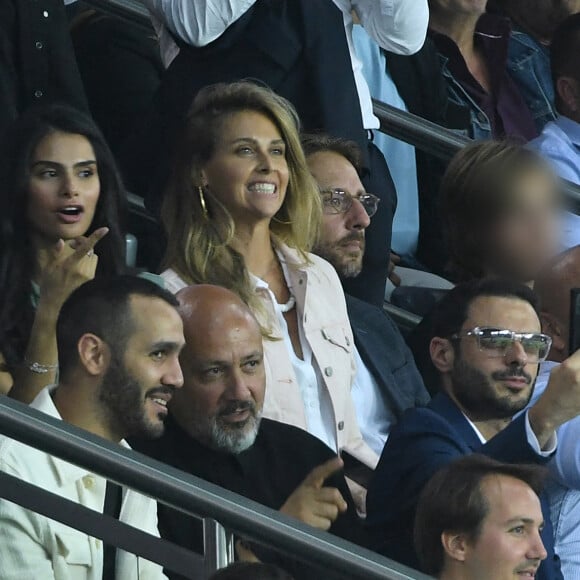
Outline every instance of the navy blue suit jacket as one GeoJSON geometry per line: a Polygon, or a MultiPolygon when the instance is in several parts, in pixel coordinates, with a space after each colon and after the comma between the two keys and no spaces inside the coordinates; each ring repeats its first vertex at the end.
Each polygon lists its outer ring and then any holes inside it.
{"type": "MultiPolygon", "coordinates": [[[[501,432],[483,445],[455,403],[446,394],[442,393],[435,397],[426,408],[409,410],[391,432],[368,491],[367,502],[367,522],[378,551],[398,561],[417,568],[418,561],[414,552],[412,538],[414,515],[418,498],[424,486],[436,471],[457,458],[475,452],[483,454],[503,462],[545,464],[549,459],[537,455],[527,441],[524,414],[516,419],[501,432]]],[[[562,579],[559,559],[554,553],[554,539],[548,501],[541,497],[545,523],[542,537],[548,556],[539,569],[537,579],[550,580],[562,579]]]]}
{"type": "Polygon", "coordinates": [[[398,328],[383,309],[346,294],[346,305],[356,345],[361,358],[377,383],[384,401],[398,422],[407,409],[427,405],[430,399],[412,354],[398,328]]]}

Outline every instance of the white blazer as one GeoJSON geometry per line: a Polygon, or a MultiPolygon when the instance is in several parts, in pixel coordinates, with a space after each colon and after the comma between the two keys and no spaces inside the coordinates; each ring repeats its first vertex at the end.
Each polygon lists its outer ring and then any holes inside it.
{"type": "MultiPolygon", "coordinates": [[[[103,547],[101,541],[0,498],[0,580],[102,580],[103,564],[103,547]]],[[[103,512],[106,485],[106,480],[85,470],[9,438],[0,437],[0,470],[96,511],[103,512]]],[[[155,501],[124,487],[120,520],[158,537],[157,522],[157,506],[155,501]]],[[[166,579],[161,567],[118,549],[116,563],[116,578],[123,580],[157,580],[166,579]]],[[[57,418],[61,418],[52,400],[49,386],[40,393],[30,406],[57,418]]],[[[121,445],[129,447],[124,440],[121,445]]]]}

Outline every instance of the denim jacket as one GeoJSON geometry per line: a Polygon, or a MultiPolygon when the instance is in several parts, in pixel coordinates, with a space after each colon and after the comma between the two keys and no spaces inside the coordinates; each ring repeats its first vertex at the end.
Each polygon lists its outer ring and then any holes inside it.
{"type": "Polygon", "coordinates": [[[475,140],[484,140],[492,138],[492,131],[491,124],[488,117],[484,111],[480,108],[476,102],[453,76],[447,66],[448,58],[440,54],[439,55],[442,73],[448,84],[448,92],[450,101],[458,105],[468,107],[470,116],[470,129],[467,136],[475,140]]]}
{"type": "Polygon", "coordinates": [[[556,119],[555,99],[554,88],[551,76],[549,49],[539,43],[526,33],[516,29],[512,31],[508,52],[508,72],[517,85],[533,116],[537,129],[541,132],[546,123],[556,119]]]}

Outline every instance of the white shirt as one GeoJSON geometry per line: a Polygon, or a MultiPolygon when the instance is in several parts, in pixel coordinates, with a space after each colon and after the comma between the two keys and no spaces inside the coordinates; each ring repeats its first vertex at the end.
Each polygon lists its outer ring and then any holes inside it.
{"type": "Polygon", "coordinates": [[[381,455],[391,429],[396,422],[396,418],[384,400],[377,382],[369,371],[355,346],[354,353],[356,364],[356,373],[352,389],[352,396],[360,429],[366,443],[377,455],[381,455]]]}
{"type": "MultiPolygon", "coordinates": [[[[364,127],[368,129],[378,129],[380,125],[372,110],[372,103],[368,86],[362,73],[362,62],[357,58],[352,39],[353,20],[351,12],[355,10],[362,24],[371,36],[381,47],[399,54],[412,54],[420,50],[425,40],[429,17],[427,0],[332,0],[343,13],[343,18],[355,81],[360,101],[364,127]]],[[[199,47],[207,45],[219,37],[228,27],[239,19],[258,0],[142,0],[151,13],[153,24],[159,35],[164,63],[167,67],[179,51],[166,27],[186,43],[199,47]]]]}
{"type": "MultiPolygon", "coordinates": [[[[0,498],[0,579],[5,580],[102,580],[103,556],[102,541],[4,500],[0,498]]],[[[106,479],[7,437],[0,437],[0,470],[98,512],[103,512],[106,484],[106,479]]],[[[157,536],[157,505],[155,501],[124,487],[120,520],[151,534],[157,536]]],[[[116,561],[116,577],[125,580],[166,580],[161,567],[118,549],[116,561]]],[[[46,387],[30,406],[60,420],[61,418],[50,396],[50,387],[46,387]]],[[[124,442],[120,442],[125,447],[129,446],[124,442]]]]}

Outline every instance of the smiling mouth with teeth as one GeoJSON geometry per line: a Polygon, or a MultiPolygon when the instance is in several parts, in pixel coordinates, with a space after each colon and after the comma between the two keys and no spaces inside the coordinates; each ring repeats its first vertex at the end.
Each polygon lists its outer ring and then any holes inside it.
{"type": "Polygon", "coordinates": [[[268,195],[272,195],[277,192],[277,188],[275,184],[271,183],[254,183],[250,185],[249,184],[248,189],[250,192],[268,195]]]}

